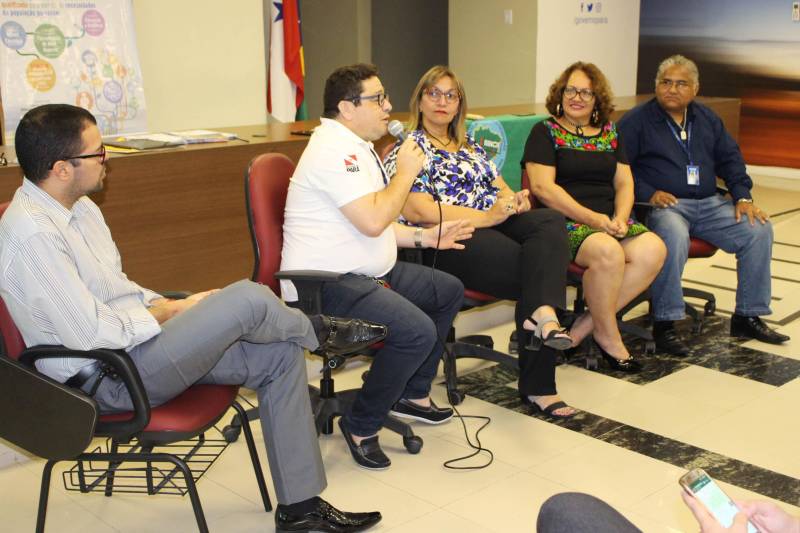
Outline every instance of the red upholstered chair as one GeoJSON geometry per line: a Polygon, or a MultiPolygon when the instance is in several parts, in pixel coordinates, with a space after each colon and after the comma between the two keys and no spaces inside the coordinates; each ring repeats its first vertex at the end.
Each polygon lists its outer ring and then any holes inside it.
{"type": "MultiPolygon", "coordinates": [[[[0,330],[3,342],[3,356],[0,362],[0,437],[46,459],[43,472],[36,530],[44,530],[52,466],[62,460],[76,460],[76,467],[64,473],[65,485],[70,479],[82,493],[100,489],[109,497],[114,491],[137,492],[131,478],[141,480],[140,491],[150,494],[165,493],[189,494],[199,530],[205,533],[208,529],[196,488],[192,469],[187,463],[198,466],[197,458],[205,455],[203,473],[213,461],[204,450],[204,435],[232,406],[238,413],[245,413],[236,401],[238,387],[225,385],[195,385],[163,405],[151,408],[138,372],[127,353],[121,350],[102,349],[85,351],[70,350],[61,346],[42,346],[27,348],[4,302],[0,298],[0,330]],[[81,391],[58,383],[35,371],[35,360],[56,357],[90,358],[110,367],[125,384],[130,394],[134,408],[132,412],[98,415],[95,401],[81,391]],[[109,452],[84,452],[93,437],[109,437],[109,452]],[[161,447],[199,436],[179,453],[163,452],[161,447]],[[125,463],[141,463],[137,468],[126,468],[125,463]],[[166,471],[156,467],[165,463],[172,464],[166,471]],[[129,445],[124,452],[119,452],[119,445],[129,445]],[[98,463],[108,463],[107,467],[98,468],[98,463]],[[79,428],[64,421],[75,421],[79,428]],[[182,478],[183,486],[176,482],[182,478]]],[[[244,423],[244,432],[265,512],[272,508],[249,423],[244,423]]],[[[1,214],[9,204],[0,205],[1,214]]]]}
{"type": "MultiPolygon", "coordinates": [[[[277,153],[261,154],[252,160],[245,174],[245,192],[247,212],[255,259],[252,280],[269,286],[276,294],[280,294],[280,279],[291,280],[297,289],[298,295],[297,306],[309,315],[321,313],[321,290],[324,282],[337,282],[343,275],[326,271],[309,270],[297,271],[279,271],[283,242],[283,229],[285,205],[290,179],[296,166],[287,156],[277,153]]],[[[346,412],[355,399],[358,389],[335,391],[332,371],[342,365],[349,356],[330,356],[324,353],[317,353],[322,359],[322,375],[319,388],[310,387],[317,431],[326,434],[333,433],[333,420],[346,412]]],[[[414,434],[410,425],[389,415],[383,427],[402,435],[405,448],[410,453],[418,453],[423,445],[422,439],[414,434]]],[[[235,418],[225,431],[234,439],[238,422],[235,418]]],[[[378,349],[382,343],[376,343],[371,349],[378,349]]]]}

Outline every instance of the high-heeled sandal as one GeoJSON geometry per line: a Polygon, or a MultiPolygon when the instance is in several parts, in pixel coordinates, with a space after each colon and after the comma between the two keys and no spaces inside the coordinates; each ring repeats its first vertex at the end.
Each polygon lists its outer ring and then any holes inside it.
{"type": "Polygon", "coordinates": [[[628,373],[632,373],[641,371],[643,367],[641,363],[631,354],[627,359],[620,359],[613,356],[604,350],[594,338],[592,338],[593,347],[597,349],[603,358],[609,365],[613,369],[628,373]]]}
{"type": "Polygon", "coordinates": [[[572,339],[569,335],[568,331],[560,325],[558,318],[554,315],[550,315],[541,318],[538,322],[531,317],[527,318],[523,324],[523,328],[529,331],[528,341],[525,346],[527,350],[538,351],[543,344],[548,347],[558,350],[564,350],[572,347],[572,339]],[[542,339],[542,327],[549,323],[555,323],[559,326],[554,328],[542,339]],[[532,327],[527,327],[529,322],[532,327]]]}

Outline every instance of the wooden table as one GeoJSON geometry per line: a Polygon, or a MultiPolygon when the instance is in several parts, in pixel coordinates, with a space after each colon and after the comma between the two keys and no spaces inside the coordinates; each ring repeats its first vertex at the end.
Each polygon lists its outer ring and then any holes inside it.
{"type": "MultiPolygon", "coordinates": [[[[91,197],[100,205],[122,256],[124,270],[132,280],[154,290],[200,290],[213,287],[220,287],[251,274],[253,258],[245,211],[243,178],[249,161],[260,153],[275,152],[285,153],[296,163],[309,139],[290,132],[313,128],[318,120],[284,124],[215,128],[210,129],[234,132],[249,142],[237,141],[196,145],[111,156],[104,190],[91,197]]],[[[735,139],[738,135],[740,100],[731,98],[702,98],[721,115],[735,139]]],[[[22,180],[19,165],[11,164],[0,169],[0,200],[10,199],[22,180]]],[[[472,111],[486,116],[507,113],[526,114],[547,112],[542,104],[478,108],[472,111]]],[[[649,96],[617,98],[615,118],[649,96]]],[[[379,149],[393,139],[387,136],[376,143],[379,149]]],[[[9,159],[14,155],[12,147],[2,147],[9,159]]],[[[395,118],[403,120],[407,115],[398,113],[395,118]]]]}

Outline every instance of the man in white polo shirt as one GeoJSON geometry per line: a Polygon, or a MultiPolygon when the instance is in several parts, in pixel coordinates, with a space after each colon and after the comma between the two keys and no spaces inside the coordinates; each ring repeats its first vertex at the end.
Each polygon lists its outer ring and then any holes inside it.
{"type": "MultiPolygon", "coordinates": [[[[347,274],[341,282],[324,284],[322,298],[323,312],[336,311],[339,315],[373,320],[389,326],[383,349],[378,351],[367,378],[350,411],[338,422],[354,459],[360,466],[372,469],[386,469],[391,463],[379,446],[377,434],[390,410],[393,414],[435,424],[451,419],[453,409],[437,407],[428,397],[443,349],[440,339],[445,338],[463,300],[463,284],[454,276],[412,263],[397,262],[397,247],[463,248],[458,242],[471,236],[473,229],[461,220],[422,230],[396,223],[411,186],[425,159],[415,142],[407,140],[399,150],[397,174],[390,183],[372,143],[386,134],[391,105],[373,65],[358,64],[337,69],[326,81],[323,116],[299,162],[289,188],[284,225],[284,242],[281,269],[319,269],[347,274]]],[[[284,280],[281,293],[288,302],[297,298],[292,284],[284,280]]]]}

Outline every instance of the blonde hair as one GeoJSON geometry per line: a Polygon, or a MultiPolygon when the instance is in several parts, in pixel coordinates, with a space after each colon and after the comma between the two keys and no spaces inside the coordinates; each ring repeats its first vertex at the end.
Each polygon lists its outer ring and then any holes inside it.
{"type": "Polygon", "coordinates": [[[422,127],[422,116],[420,108],[420,101],[425,91],[434,86],[442,77],[449,77],[453,82],[459,95],[459,102],[457,111],[448,127],[448,135],[455,140],[459,149],[466,144],[466,128],[465,121],[467,106],[466,97],[462,83],[449,67],[442,65],[437,65],[428,70],[421,78],[412,94],[409,105],[409,115],[408,130],[413,131],[422,127]]]}

